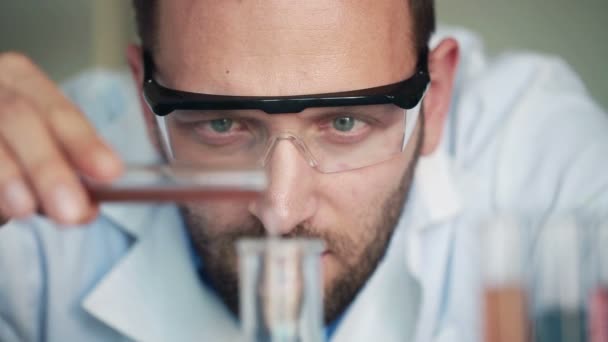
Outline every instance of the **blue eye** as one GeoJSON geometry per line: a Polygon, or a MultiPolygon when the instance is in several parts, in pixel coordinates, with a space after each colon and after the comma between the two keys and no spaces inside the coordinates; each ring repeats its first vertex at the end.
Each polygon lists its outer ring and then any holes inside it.
{"type": "Polygon", "coordinates": [[[356,123],[356,119],[352,117],[345,116],[343,117],[338,117],[334,119],[333,120],[332,124],[333,128],[341,132],[347,132],[351,131],[354,127],[356,123]]]}
{"type": "Polygon", "coordinates": [[[224,118],[220,118],[222,119],[217,119],[211,120],[210,125],[210,126],[213,130],[214,131],[218,133],[224,133],[228,132],[232,128],[233,124],[234,123],[232,119],[224,118]]]}

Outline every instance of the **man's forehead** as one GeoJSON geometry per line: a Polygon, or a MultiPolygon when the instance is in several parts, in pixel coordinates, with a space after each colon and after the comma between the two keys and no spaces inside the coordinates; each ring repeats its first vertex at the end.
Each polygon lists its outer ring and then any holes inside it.
{"type": "Polygon", "coordinates": [[[415,63],[412,41],[412,28],[408,3],[404,0],[309,0],[305,1],[285,0],[165,0],[159,2],[159,29],[157,61],[164,79],[175,86],[203,92],[228,93],[254,95],[281,95],[328,91],[349,90],[355,82],[359,88],[395,82],[407,76],[415,63]],[[203,74],[206,82],[199,82],[203,74]]]}

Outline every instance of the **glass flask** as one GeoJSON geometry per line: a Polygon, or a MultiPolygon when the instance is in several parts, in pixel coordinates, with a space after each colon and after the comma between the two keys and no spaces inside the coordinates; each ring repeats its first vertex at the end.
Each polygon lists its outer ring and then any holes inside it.
{"type": "Polygon", "coordinates": [[[323,241],[308,239],[283,239],[276,237],[270,237],[266,239],[245,239],[238,242],[240,293],[240,314],[244,342],[323,342],[323,308],[322,295],[323,291],[321,254],[324,250],[323,241]]]}

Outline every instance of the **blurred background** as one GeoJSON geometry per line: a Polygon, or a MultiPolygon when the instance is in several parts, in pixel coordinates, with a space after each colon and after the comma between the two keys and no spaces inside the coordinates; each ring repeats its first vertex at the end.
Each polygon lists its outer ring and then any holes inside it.
{"type": "MultiPolygon", "coordinates": [[[[488,1],[484,0],[436,0],[437,10],[440,23],[467,27],[482,35],[490,56],[506,50],[522,49],[560,55],[577,70],[587,85],[590,92],[599,103],[608,109],[608,46],[605,35],[608,31],[608,0],[533,0],[488,1]]],[[[0,51],[13,50],[25,52],[47,71],[54,80],[61,81],[87,68],[97,66],[124,68],[124,46],[134,39],[130,0],[54,0],[48,1],[30,0],[6,1],[0,3],[0,51]]]]}

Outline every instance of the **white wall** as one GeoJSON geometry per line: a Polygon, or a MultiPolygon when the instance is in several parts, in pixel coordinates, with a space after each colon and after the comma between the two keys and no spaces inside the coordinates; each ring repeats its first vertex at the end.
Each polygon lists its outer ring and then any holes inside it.
{"type": "Polygon", "coordinates": [[[64,0],[38,1],[33,0],[0,0],[0,51],[11,50],[24,51],[47,70],[52,72],[53,77],[61,78],[87,66],[92,62],[91,47],[90,43],[92,35],[90,1],[64,0]]]}
{"type": "Polygon", "coordinates": [[[95,65],[114,67],[124,66],[124,47],[130,38],[130,2],[125,0],[0,0],[0,51],[13,50],[24,52],[33,59],[56,80],[62,80],[82,70],[95,65]]]}
{"type": "Polygon", "coordinates": [[[492,55],[507,49],[525,49],[560,55],[570,63],[583,78],[593,96],[608,109],[608,36],[608,0],[444,0],[436,0],[439,20],[445,23],[465,26],[482,34],[487,48],[492,55]]]}

